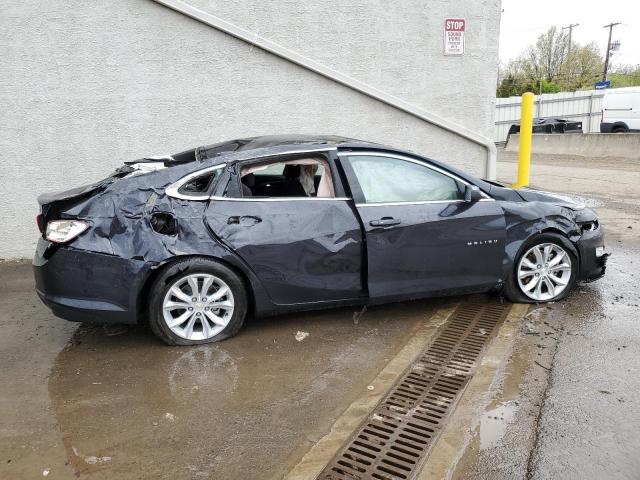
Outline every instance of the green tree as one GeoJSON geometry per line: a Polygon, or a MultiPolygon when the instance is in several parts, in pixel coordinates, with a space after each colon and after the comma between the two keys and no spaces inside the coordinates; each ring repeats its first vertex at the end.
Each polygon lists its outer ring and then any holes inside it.
{"type": "Polygon", "coordinates": [[[521,83],[513,74],[508,74],[500,83],[497,89],[497,97],[504,98],[512,96],[520,95],[524,92],[521,92],[521,83]]]}
{"type": "Polygon", "coordinates": [[[582,46],[574,43],[570,53],[565,58],[556,76],[555,81],[566,91],[570,91],[593,88],[595,82],[601,78],[604,66],[600,52],[596,42],[582,46]]]}
{"type": "Polygon", "coordinates": [[[539,36],[534,44],[530,46],[517,58],[500,69],[499,76],[500,80],[496,92],[498,97],[520,95],[526,91],[548,93],[593,88],[594,82],[600,78],[603,67],[603,60],[595,42],[583,46],[573,41],[569,46],[567,35],[552,26],[547,32],[539,36]]]}
{"type": "Polygon", "coordinates": [[[638,65],[626,65],[614,67],[613,71],[609,74],[609,78],[611,81],[612,87],[623,87],[640,86],[640,64],[638,65]]]}
{"type": "Polygon", "coordinates": [[[521,58],[521,65],[526,76],[533,79],[541,79],[551,82],[555,80],[561,68],[565,58],[565,54],[567,50],[567,41],[568,37],[554,26],[549,29],[546,33],[539,36],[534,45],[528,47],[521,58]]]}

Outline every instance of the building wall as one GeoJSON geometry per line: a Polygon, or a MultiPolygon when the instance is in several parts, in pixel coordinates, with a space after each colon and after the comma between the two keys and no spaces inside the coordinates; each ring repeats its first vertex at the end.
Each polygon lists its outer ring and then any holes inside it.
{"type": "MultiPolygon", "coordinates": [[[[36,198],[41,192],[65,189],[102,178],[125,160],[166,153],[241,136],[281,133],[335,134],[399,145],[480,174],[483,170],[485,149],[294,65],[148,0],[97,1],[63,0],[52,2],[4,0],[0,9],[0,55],[4,62],[0,72],[0,179],[0,258],[31,256],[38,236],[34,220],[38,211],[36,198]]],[[[325,0],[256,2],[191,0],[194,5],[430,111],[488,136],[492,135],[498,53],[499,1],[409,0],[401,2],[378,2],[325,0]],[[461,16],[467,19],[466,49],[463,57],[444,57],[442,34],[444,18],[461,16]]]]}

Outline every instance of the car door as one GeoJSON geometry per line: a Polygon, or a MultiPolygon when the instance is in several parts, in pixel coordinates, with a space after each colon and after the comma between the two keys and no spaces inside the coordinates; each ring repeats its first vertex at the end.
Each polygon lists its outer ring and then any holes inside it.
{"type": "Polygon", "coordinates": [[[374,152],[345,152],[340,154],[340,161],[347,177],[366,236],[367,281],[370,298],[375,298],[419,295],[440,292],[482,290],[500,282],[505,239],[505,220],[502,208],[485,194],[480,201],[468,202],[463,199],[467,183],[447,172],[419,159],[398,154],[374,152]]]}
{"type": "MultiPolygon", "coordinates": [[[[362,251],[362,232],[350,198],[335,195],[333,188],[331,195],[324,197],[242,196],[242,187],[247,191],[247,185],[240,185],[242,164],[235,164],[228,167],[229,188],[224,188],[226,194],[212,199],[206,211],[205,220],[217,238],[240,256],[255,273],[275,304],[292,304],[356,299],[364,295],[361,273],[362,251]]],[[[265,171],[267,176],[274,170],[271,166],[274,162],[292,160],[287,156],[271,158],[263,164],[251,163],[257,177],[265,171]]],[[[257,178],[252,184],[254,189],[265,196],[264,179],[257,178]]],[[[325,171],[335,171],[335,166],[329,166],[329,158],[324,156],[321,161],[325,171]]]]}

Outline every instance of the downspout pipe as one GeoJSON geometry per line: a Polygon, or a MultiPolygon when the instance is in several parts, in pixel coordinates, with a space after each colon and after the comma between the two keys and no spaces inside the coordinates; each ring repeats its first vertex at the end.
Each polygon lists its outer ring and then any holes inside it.
{"type": "Polygon", "coordinates": [[[450,121],[392,95],[331,68],[290,49],[211,14],[194,7],[180,0],[152,0],[158,3],[200,22],[264,50],[351,89],[447,131],[481,146],[486,149],[486,156],[484,177],[491,180],[496,179],[496,147],[492,139],[479,134],[461,125],[450,121]]]}

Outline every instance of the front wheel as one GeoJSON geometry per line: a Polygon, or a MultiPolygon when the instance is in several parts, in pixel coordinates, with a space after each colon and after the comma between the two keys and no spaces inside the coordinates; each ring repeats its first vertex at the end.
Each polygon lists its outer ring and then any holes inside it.
{"type": "Polygon", "coordinates": [[[247,296],[242,280],[232,270],[221,264],[204,258],[191,258],[175,262],[160,274],[154,283],[151,290],[149,310],[149,323],[156,336],[169,345],[195,345],[218,341],[235,335],[243,324],[247,309],[247,296]]]}
{"type": "Polygon", "coordinates": [[[505,295],[510,301],[525,303],[540,303],[558,300],[567,296],[575,284],[578,274],[578,255],[574,246],[565,238],[556,234],[541,234],[534,237],[523,245],[514,265],[512,273],[505,286],[505,295]]]}

